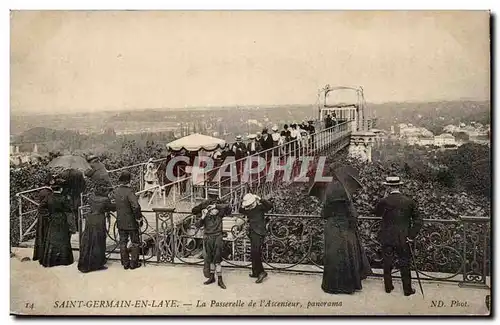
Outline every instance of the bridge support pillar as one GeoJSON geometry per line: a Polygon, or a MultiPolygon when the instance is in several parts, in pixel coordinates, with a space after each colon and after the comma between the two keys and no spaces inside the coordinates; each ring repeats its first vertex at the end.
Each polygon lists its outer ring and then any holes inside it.
{"type": "Polygon", "coordinates": [[[356,159],[367,162],[372,162],[372,148],[375,141],[375,133],[366,131],[362,131],[360,132],[355,132],[351,133],[349,148],[349,156],[356,159]]]}

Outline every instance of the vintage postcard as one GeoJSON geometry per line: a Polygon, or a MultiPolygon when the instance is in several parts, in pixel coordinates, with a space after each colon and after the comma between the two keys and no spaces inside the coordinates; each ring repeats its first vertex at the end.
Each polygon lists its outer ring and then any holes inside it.
{"type": "Polygon", "coordinates": [[[13,10],[10,16],[10,310],[12,315],[352,315],[490,315],[491,273],[491,192],[490,11],[59,11],[13,10]]]}

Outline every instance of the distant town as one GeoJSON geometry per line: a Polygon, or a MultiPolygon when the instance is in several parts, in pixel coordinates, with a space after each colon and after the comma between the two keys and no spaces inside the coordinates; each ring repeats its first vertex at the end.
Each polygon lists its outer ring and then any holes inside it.
{"type": "Polygon", "coordinates": [[[464,123],[460,123],[457,125],[448,125],[444,127],[441,134],[435,135],[426,128],[411,124],[401,123],[395,126],[391,126],[390,131],[375,129],[371,130],[376,133],[380,139],[384,139],[398,140],[407,145],[413,146],[436,147],[447,149],[455,149],[464,144],[471,142],[490,146],[490,124],[485,125],[473,121],[468,124],[464,123]]]}
{"type": "MultiPolygon", "coordinates": [[[[109,150],[110,144],[131,140],[164,144],[181,137],[194,133],[199,133],[223,139],[228,142],[233,142],[236,135],[240,135],[245,139],[248,135],[276,125],[280,129],[286,124],[318,119],[317,105],[285,105],[285,106],[223,107],[214,107],[210,109],[158,110],[142,110],[118,112],[98,112],[90,114],[54,115],[11,115],[11,136],[10,159],[13,164],[18,164],[52,152],[60,152],[65,153],[82,151],[109,150]]],[[[452,149],[468,142],[490,145],[489,102],[451,102],[405,105],[398,109],[394,109],[397,104],[380,104],[372,105],[377,117],[376,124],[371,126],[372,131],[376,132],[380,141],[397,140],[411,146],[422,146],[452,149]]]]}

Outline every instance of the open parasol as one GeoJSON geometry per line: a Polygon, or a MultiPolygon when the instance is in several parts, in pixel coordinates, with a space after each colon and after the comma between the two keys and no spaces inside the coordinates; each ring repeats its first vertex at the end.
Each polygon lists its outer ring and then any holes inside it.
{"type": "Polygon", "coordinates": [[[89,164],[86,160],[86,159],[80,156],[68,155],[64,155],[66,156],[62,156],[54,158],[47,166],[50,168],[59,169],[75,169],[79,170],[84,171],[92,167],[89,164]]]}
{"type": "Polygon", "coordinates": [[[362,186],[359,180],[359,172],[353,167],[349,165],[344,165],[342,166],[338,165],[336,166],[330,167],[330,171],[327,176],[333,176],[333,180],[329,183],[323,182],[315,182],[311,187],[309,191],[309,196],[313,196],[318,198],[323,201],[325,200],[326,196],[335,195],[340,195],[339,191],[345,190],[348,197],[351,197],[353,193],[357,190],[362,187],[362,186]],[[335,186],[335,184],[339,184],[339,182],[341,186],[335,186]]]}

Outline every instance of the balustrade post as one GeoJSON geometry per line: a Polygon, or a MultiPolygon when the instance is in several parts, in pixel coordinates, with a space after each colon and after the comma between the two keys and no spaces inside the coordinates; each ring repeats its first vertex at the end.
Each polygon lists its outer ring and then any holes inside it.
{"type": "Polygon", "coordinates": [[[83,215],[82,210],[82,206],[78,207],[78,225],[79,233],[78,231],[79,243],[79,248],[82,247],[82,236],[83,232],[82,225],[83,227],[82,219],[83,215]]]}
{"type": "MultiPolygon", "coordinates": [[[[229,190],[229,193],[232,193],[233,191],[233,176],[232,169],[233,171],[232,165],[233,167],[233,162],[230,162],[229,166],[230,170],[229,190]]],[[[237,164],[235,161],[234,164],[237,174],[238,174],[237,168],[237,164]]],[[[219,174],[219,178],[221,178],[221,171],[219,174]]]]}
{"type": "MultiPolygon", "coordinates": [[[[162,262],[161,245],[162,238],[166,243],[168,234],[168,229],[165,229],[165,226],[169,224],[170,226],[172,237],[171,244],[172,242],[172,255],[170,259],[170,263],[175,263],[176,250],[177,242],[177,236],[175,227],[173,219],[173,213],[175,212],[175,208],[154,208],[152,209],[155,214],[156,231],[155,236],[155,246],[157,258],[157,262],[162,262]]],[[[168,257],[164,260],[168,261],[168,257]]],[[[167,254],[168,252],[168,246],[167,248],[167,254]]]]}
{"type": "Polygon", "coordinates": [[[144,166],[142,163],[140,166],[140,180],[139,191],[145,190],[144,189],[144,166]]]}
{"type": "Polygon", "coordinates": [[[463,226],[463,256],[464,260],[463,271],[463,280],[459,284],[460,287],[470,287],[490,289],[490,288],[486,283],[486,277],[490,275],[487,255],[488,251],[488,241],[490,230],[490,218],[465,216],[459,216],[463,226]],[[472,250],[472,256],[468,256],[467,249],[472,250]],[[482,258],[479,256],[482,252],[482,258]],[[468,238],[470,239],[470,243],[468,242],[468,238]]]}

